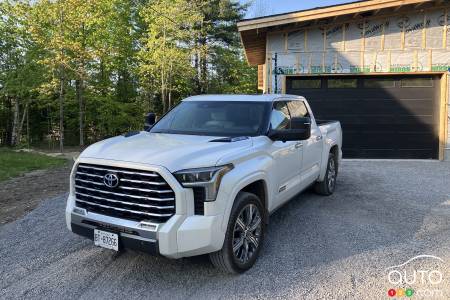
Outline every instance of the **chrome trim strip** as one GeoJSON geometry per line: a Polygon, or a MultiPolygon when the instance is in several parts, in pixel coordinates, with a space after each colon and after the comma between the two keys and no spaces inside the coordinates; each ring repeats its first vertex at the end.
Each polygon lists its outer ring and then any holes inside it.
{"type": "Polygon", "coordinates": [[[78,166],[79,168],[83,168],[97,170],[104,171],[121,173],[128,174],[133,174],[145,176],[155,177],[159,177],[161,175],[149,173],[135,172],[130,171],[118,170],[103,168],[88,166],[87,166],[82,163],[81,162],[78,166]]]}
{"type": "Polygon", "coordinates": [[[76,201],[90,205],[97,206],[105,208],[110,209],[121,211],[129,212],[131,213],[145,215],[159,217],[169,217],[173,215],[174,214],[159,214],[153,213],[143,212],[132,210],[119,208],[115,207],[107,206],[91,202],[83,200],[77,199],[76,200],[76,201]]]}
{"type": "Polygon", "coordinates": [[[94,189],[77,185],[75,185],[75,188],[79,188],[84,189],[95,192],[98,192],[106,194],[110,194],[120,196],[133,198],[138,199],[143,199],[153,201],[172,201],[176,199],[172,197],[170,198],[156,198],[141,196],[125,194],[113,192],[106,191],[102,190],[94,189]]]}
{"type": "Polygon", "coordinates": [[[93,174],[86,173],[78,171],[76,173],[77,176],[78,174],[82,175],[94,177],[103,178],[104,176],[93,174]]]}
{"type": "Polygon", "coordinates": [[[158,241],[155,239],[145,238],[138,236],[122,232],[119,234],[124,237],[127,237],[133,239],[142,241],[146,241],[155,243],[158,241]]]}
{"type": "Polygon", "coordinates": [[[173,206],[157,206],[145,204],[135,203],[123,201],[115,200],[86,194],[78,192],[76,192],[76,195],[80,195],[86,197],[90,197],[96,199],[107,201],[115,203],[121,203],[127,205],[133,205],[141,207],[149,208],[162,209],[172,209],[175,207],[173,206]]]}
{"type": "MultiPolygon", "coordinates": [[[[72,223],[74,223],[83,226],[89,226],[90,228],[94,228],[89,224],[87,224],[83,221],[88,221],[96,223],[100,223],[106,225],[106,226],[110,225],[122,228],[126,231],[137,231],[141,237],[146,238],[157,239],[156,233],[158,229],[149,228],[145,228],[140,226],[141,223],[147,221],[141,221],[141,222],[130,220],[104,215],[98,213],[92,212],[88,212],[87,216],[82,216],[72,212],[72,223]]],[[[154,224],[159,224],[158,222],[154,224]]]]}
{"type": "Polygon", "coordinates": [[[156,182],[136,180],[120,178],[120,181],[136,183],[139,183],[153,185],[169,185],[165,182],[156,182]]]}
{"type": "MultiPolygon", "coordinates": [[[[117,187],[122,189],[129,190],[135,190],[144,192],[163,193],[170,193],[174,191],[170,190],[160,190],[144,189],[131,187],[119,186],[117,187]]],[[[106,184],[93,181],[81,179],[79,178],[75,178],[75,181],[79,181],[82,182],[96,185],[101,186],[106,186],[104,185],[106,184]]]]}
{"type": "Polygon", "coordinates": [[[171,193],[174,191],[170,190],[157,190],[145,189],[130,187],[122,186],[118,186],[119,188],[127,190],[136,190],[144,192],[148,192],[163,193],[171,193]]]}
{"type": "Polygon", "coordinates": [[[105,186],[105,184],[103,183],[101,183],[93,181],[86,180],[78,178],[75,178],[75,181],[79,181],[81,182],[88,183],[101,186],[105,186]]]}
{"type": "MultiPolygon", "coordinates": [[[[134,180],[130,179],[120,178],[120,181],[128,182],[145,184],[152,185],[157,185],[161,186],[163,185],[167,185],[167,183],[165,182],[156,182],[148,181],[134,180]]],[[[99,178],[103,178],[105,176],[93,174],[77,171],[76,174],[87,176],[99,178]]]]}

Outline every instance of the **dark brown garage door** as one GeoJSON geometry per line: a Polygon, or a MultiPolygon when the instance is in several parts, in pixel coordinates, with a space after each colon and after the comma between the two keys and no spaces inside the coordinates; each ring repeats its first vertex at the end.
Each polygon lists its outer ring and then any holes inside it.
{"type": "Polygon", "coordinates": [[[339,120],[343,128],[343,145],[344,157],[351,158],[431,158],[436,159],[438,155],[438,117],[439,77],[409,76],[392,76],[386,77],[362,76],[354,77],[341,76],[339,77],[288,77],[286,83],[287,93],[304,96],[309,102],[317,119],[326,119],[339,120]]]}

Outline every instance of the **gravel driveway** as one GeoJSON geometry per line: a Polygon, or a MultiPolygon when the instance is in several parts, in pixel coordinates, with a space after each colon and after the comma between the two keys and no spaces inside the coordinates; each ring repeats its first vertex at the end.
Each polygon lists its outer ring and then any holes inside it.
{"type": "Polygon", "coordinates": [[[65,196],[47,200],[24,218],[0,227],[0,298],[53,298],[112,299],[151,298],[155,299],[278,298],[316,299],[321,298],[344,298],[373,299],[388,298],[387,290],[392,287],[387,280],[386,268],[400,264],[417,255],[424,254],[439,256],[445,263],[439,267],[444,276],[443,281],[432,288],[441,290],[439,297],[450,298],[450,164],[432,161],[344,161],[336,193],[330,197],[321,197],[307,191],[272,215],[263,252],[253,269],[240,276],[225,275],[215,270],[205,257],[174,260],[133,252],[116,253],[92,246],[92,242],[68,232],[65,226],[64,216],[65,196]]]}

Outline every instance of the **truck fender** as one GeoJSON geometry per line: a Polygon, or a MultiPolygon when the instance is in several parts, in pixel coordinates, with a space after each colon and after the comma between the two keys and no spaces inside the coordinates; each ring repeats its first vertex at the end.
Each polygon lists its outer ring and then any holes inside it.
{"type": "Polygon", "coordinates": [[[324,144],[324,148],[322,154],[322,164],[320,172],[318,181],[320,182],[324,180],[327,168],[329,155],[330,152],[332,147],[338,144],[334,142],[330,143],[329,142],[325,140],[324,144]]]}
{"type": "MultiPolygon", "coordinates": [[[[266,172],[262,171],[258,171],[253,173],[244,175],[240,178],[236,178],[235,184],[233,184],[233,188],[227,194],[229,200],[225,206],[224,215],[222,222],[222,226],[221,227],[223,231],[226,231],[228,224],[229,219],[233,205],[237,195],[242,189],[250,184],[259,180],[263,180],[267,185],[267,176],[266,172]]],[[[268,191],[270,191],[270,187],[267,186],[267,202],[266,205],[270,202],[270,194],[268,191]]]]}

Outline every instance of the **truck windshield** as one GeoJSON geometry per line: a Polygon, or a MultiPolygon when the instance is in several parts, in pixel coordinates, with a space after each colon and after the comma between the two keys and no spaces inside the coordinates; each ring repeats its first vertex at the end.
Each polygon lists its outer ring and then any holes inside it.
{"type": "Polygon", "coordinates": [[[261,134],[265,128],[266,118],[270,109],[270,103],[266,102],[222,101],[184,101],[174,108],[153,126],[150,132],[155,133],[187,134],[192,135],[221,136],[231,137],[242,136],[256,136],[261,134]]]}

